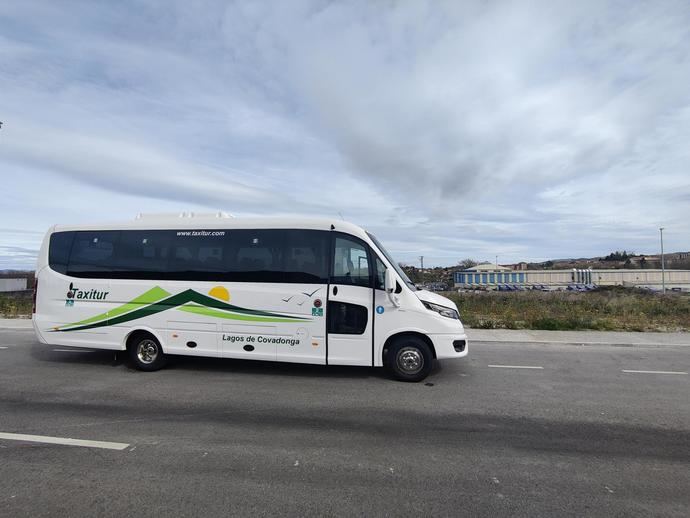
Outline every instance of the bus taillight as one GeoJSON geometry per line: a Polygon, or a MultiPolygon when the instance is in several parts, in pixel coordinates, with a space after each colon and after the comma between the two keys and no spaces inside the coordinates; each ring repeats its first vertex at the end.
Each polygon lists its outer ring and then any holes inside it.
{"type": "Polygon", "coordinates": [[[33,299],[32,297],[33,302],[32,307],[32,314],[35,314],[36,312],[37,291],[38,287],[38,278],[36,277],[34,281],[33,294],[33,299]]]}

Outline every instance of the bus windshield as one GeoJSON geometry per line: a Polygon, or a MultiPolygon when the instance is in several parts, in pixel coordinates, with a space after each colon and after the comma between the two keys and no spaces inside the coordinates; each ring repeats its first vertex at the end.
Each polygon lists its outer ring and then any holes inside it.
{"type": "Polygon", "coordinates": [[[409,278],[398,264],[392,257],[390,254],[373,234],[366,232],[367,234],[374,243],[379,250],[386,258],[398,274],[410,288],[416,291],[418,289],[416,286],[409,278]]]}

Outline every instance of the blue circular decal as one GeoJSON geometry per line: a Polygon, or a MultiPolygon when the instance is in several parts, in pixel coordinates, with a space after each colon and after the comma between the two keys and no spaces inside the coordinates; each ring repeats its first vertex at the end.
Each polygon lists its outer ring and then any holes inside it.
{"type": "Polygon", "coordinates": [[[383,314],[384,312],[384,307],[382,306],[377,306],[376,311],[379,314],[383,314]]]}

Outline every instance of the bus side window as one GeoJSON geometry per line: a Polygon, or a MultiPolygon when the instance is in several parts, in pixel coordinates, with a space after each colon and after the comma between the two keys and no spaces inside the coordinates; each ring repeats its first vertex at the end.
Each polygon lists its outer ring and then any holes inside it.
{"type": "Polygon", "coordinates": [[[228,258],[224,261],[228,280],[239,282],[304,283],[326,283],[328,279],[328,251],[330,236],[327,232],[314,230],[288,229],[238,229],[230,233],[228,258]]]}
{"type": "Polygon", "coordinates": [[[375,279],[375,289],[385,290],[385,277],[386,267],[378,257],[375,257],[376,272],[375,279]]]}
{"type": "Polygon", "coordinates": [[[114,253],[120,235],[120,231],[80,231],[76,233],[71,251],[67,275],[78,275],[92,276],[97,273],[108,273],[112,271],[114,267],[114,253]]]}
{"type": "Polygon", "coordinates": [[[335,243],[333,273],[332,283],[349,284],[365,287],[371,287],[371,274],[369,266],[366,246],[357,241],[342,237],[335,237],[335,243]]]}
{"type": "Polygon", "coordinates": [[[321,283],[326,283],[328,278],[328,264],[330,237],[326,232],[310,230],[290,230],[284,233],[286,238],[285,251],[285,264],[284,271],[286,280],[292,280],[296,282],[321,283]]]}
{"type": "Polygon", "coordinates": [[[140,231],[136,230],[122,231],[117,250],[116,271],[112,272],[115,277],[128,278],[156,278],[167,272],[168,251],[170,246],[170,235],[169,231],[153,230],[140,231]]]}

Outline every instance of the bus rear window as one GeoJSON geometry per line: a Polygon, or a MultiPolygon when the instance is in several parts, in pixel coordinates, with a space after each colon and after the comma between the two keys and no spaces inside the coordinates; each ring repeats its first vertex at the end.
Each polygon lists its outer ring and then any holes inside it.
{"type": "Polygon", "coordinates": [[[66,274],[68,265],[70,252],[74,237],[75,232],[58,232],[52,234],[50,238],[49,249],[49,264],[50,268],[59,273],[66,274]]]}

